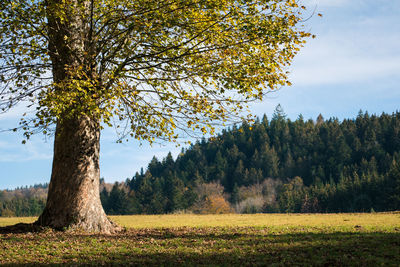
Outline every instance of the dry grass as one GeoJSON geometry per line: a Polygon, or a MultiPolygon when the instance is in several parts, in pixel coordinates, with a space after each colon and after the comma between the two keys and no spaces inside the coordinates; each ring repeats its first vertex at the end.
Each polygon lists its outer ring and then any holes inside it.
{"type": "Polygon", "coordinates": [[[38,218],[34,217],[10,217],[12,218],[4,217],[0,217],[0,227],[2,227],[12,225],[19,223],[32,223],[38,218]]]}
{"type": "Polygon", "coordinates": [[[346,214],[236,214],[204,215],[183,214],[173,215],[145,215],[123,216],[112,216],[111,219],[119,224],[128,228],[133,228],[137,229],[146,228],[165,228],[188,227],[280,227],[284,226],[291,227],[326,227],[339,229],[357,226],[361,226],[370,230],[378,230],[391,229],[396,227],[400,227],[400,213],[348,213],[346,214]]]}
{"type": "MultiPolygon", "coordinates": [[[[231,214],[209,215],[182,214],[162,215],[140,215],[118,216],[110,216],[111,219],[124,227],[137,229],[150,228],[154,228],[201,227],[302,227],[326,227],[338,229],[359,226],[371,230],[379,230],[392,229],[400,226],[400,212],[394,212],[392,213],[354,213],[332,214],[231,214]]],[[[27,223],[33,222],[36,218],[30,217],[21,217],[19,218],[0,218],[0,226],[6,226],[22,222],[27,223]]]]}

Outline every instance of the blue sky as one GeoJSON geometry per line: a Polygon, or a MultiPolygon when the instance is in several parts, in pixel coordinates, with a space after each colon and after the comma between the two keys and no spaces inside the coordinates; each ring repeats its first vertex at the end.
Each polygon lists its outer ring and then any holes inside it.
{"type": "MultiPolygon", "coordinates": [[[[313,16],[305,23],[312,33],[316,34],[317,38],[309,41],[294,61],[290,69],[293,86],[283,88],[277,92],[271,94],[261,103],[254,104],[251,109],[253,113],[260,116],[266,114],[270,117],[277,104],[281,104],[289,118],[296,119],[300,113],[306,118],[316,118],[320,112],[325,117],[354,118],[360,109],[374,114],[390,113],[400,110],[400,54],[399,50],[400,38],[400,0],[304,0],[311,9],[316,6],[316,12],[322,13],[324,17],[313,16]]],[[[41,135],[34,136],[25,146],[21,144],[22,136],[17,133],[2,132],[0,136],[0,189],[11,188],[39,183],[49,182],[52,158],[52,139],[45,140],[41,135]]],[[[176,156],[182,148],[171,144],[149,146],[146,142],[141,146],[134,140],[124,144],[115,144],[116,137],[112,130],[108,129],[102,132],[101,151],[101,175],[107,182],[122,181],[134,175],[141,167],[145,168],[154,154],[161,159],[170,151],[176,156]]],[[[12,112],[0,116],[0,130],[17,124],[22,108],[18,108],[12,112]]]]}

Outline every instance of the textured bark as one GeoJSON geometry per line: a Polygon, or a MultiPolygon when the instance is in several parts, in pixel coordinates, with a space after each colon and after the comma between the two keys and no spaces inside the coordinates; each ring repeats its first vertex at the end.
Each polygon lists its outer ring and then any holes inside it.
{"type": "Polygon", "coordinates": [[[57,125],[54,146],[54,154],[51,179],[46,207],[36,223],[42,226],[48,226],[57,229],[77,229],[89,232],[99,232],[108,233],[113,232],[119,228],[109,221],[102,207],[99,194],[99,149],[100,131],[98,122],[92,120],[85,116],[81,116],[81,118],[70,119],[57,125]]]}

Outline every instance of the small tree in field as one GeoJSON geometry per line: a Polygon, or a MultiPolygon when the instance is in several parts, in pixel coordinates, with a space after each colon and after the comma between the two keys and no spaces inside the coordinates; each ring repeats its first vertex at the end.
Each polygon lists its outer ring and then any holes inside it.
{"type": "Polygon", "coordinates": [[[47,204],[36,224],[58,228],[77,228],[94,232],[111,232],[116,228],[106,217],[99,199],[99,140],[102,125],[114,125],[122,138],[131,137],[152,142],[157,138],[164,138],[171,141],[176,140],[178,133],[194,131],[213,134],[215,121],[222,122],[233,116],[240,115],[247,102],[261,99],[267,91],[288,84],[286,68],[296,53],[310,34],[302,30],[301,22],[303,7],[295,0],[165,0],[1,0],[0,8],[0,110],[6,112],[19,103],[27,106],[27,115],[22,118],[20,126],[27,138],[37,132],[54,135],[54,155],[47,204]]]}

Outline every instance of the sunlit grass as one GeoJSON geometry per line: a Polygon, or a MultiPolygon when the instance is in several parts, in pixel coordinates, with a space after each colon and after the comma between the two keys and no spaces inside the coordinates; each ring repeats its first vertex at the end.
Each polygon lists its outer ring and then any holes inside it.
{"type": "MultiPolygon", "coordinates": [[[[159,215],[140,215],[118,216],[109,216],[112,220],[124,227],[137,229],[148,228],[166,228],[189,227],[286,227],[325,227],[341,229],[347,229],[350,227],[362,227],[369,230],[389,230],[400,226],[400,212],[392,213],[354,213],[332,214],[230,214],[208,215],[183,214],[159,215]]],[[[22,222],[27,223],[33,222],[37,218],[29,217],[21,217],[19,218],[0,218],[0,226],[10,225],[22,222]]]]}
{"type": "Polygon", "coordinates": [[[0,227],[17,224],[18,223],[32,223],[38,218],[34,217],[10,217],[12,218],[4,217],[0,217],[0,227]]]}
{"type": "Polygon", "coordinates": [[[343,228],[358,226],[364,227],[370,229],[388,229],[400,226],[400,213],[346,213],[342,214],[234,214],[202,215],[182,214],[174,215],[144,215],[122,216],[111,216],[111,219],[121,225],[130,228],[150,228],[201,227],[246,227],[251,226],[255,227],[290,226],[299,227],[303,226],[318,227],[332,227],[336,228],[345,227],[343,228]]]}

